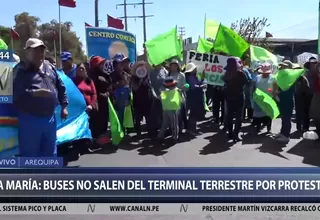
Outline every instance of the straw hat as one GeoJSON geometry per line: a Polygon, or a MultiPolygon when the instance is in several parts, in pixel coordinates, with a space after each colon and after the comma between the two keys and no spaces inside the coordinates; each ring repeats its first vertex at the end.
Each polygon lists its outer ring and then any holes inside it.
{"type": "Polygon", "coordinates": [[[190,62],[192,63],[188,63],[185,70],[185,73],[189,73],[194,71],[197,67],[194,63],[190,62]]]}
{"type": "Polygon", "coordinates": [[[302,67],[297,63],[293,63],[292,65],[292,69],[302,69],[302,67]]]}
{"type": "Polygon", "coordinates": [[[280,64],[279,62],[279,67],[286,67],[290,69],[292,69],[293,65],[293,63],[289,60],[286,60],[282,61],[280,64]]]}

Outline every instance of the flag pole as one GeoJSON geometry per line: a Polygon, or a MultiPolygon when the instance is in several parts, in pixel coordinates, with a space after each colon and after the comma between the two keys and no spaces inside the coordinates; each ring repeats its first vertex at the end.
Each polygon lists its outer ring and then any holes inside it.
{"type": "Polygon", "coordinates": [[[204,23],[204,39],[206,39],[206,14],[205,12],[204,23]]]}
{"type": "Polygon", "coordinates": [[[57,62],[57,52],[56,45],[56,41],[55,38],[53,43],[55,44],[53,44],[54,48],[54,54],[56,62],[57,62]]]}
{"type": "MultiPolygon", "coordinates": [[[[214,40],[213,46],[211,50],[212,53],[216,52],[214,51],[215,47],[215,42],[214,40]]],[[[221,22],[220,22],[216,35],[217,38],[217,36],[218,34],[221,26],[221,22]]],[[[319,0],[319,1],[320,1],[320,0],[319,0]]],[[[215,38],[215,39],[216,39],[216,38],[215,38]]]]}
{"type": "MultiPolygon", "coordinates": [[[[59,3],[59,51],[61,55],[62,51],[62,34],[61,19],[61,7],[59,3]]],[[[62,67],[61,61],[60,63],[60,67],[62,67]]]]}

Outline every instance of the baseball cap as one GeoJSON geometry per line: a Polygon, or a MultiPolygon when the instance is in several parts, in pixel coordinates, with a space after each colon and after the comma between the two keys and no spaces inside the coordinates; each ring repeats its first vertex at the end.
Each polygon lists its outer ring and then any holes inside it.
{"type": "Polygon", "coordinates": [[[72,54],[69,52],[62,52],[60,55],[61,60],[63,61],[67,61],[67,60],[72,58],[72,54]]]}
{"type": "Polygon", "coordinates": [[[42,47],[46,48],[46,47],[43,41],[39,39],[35,38],[30,38],[26,41],[25,46],[24,50],[25,49],[32,48],[42,47]]]}
{"type": "Polygon", "coordinates": [[[129,60],[128,57],[125,56],[121,53],[117,53],[119,54],[116,54],[113,58],[114,61],[118,62],[122,62],[126,60],[129,60]]]}

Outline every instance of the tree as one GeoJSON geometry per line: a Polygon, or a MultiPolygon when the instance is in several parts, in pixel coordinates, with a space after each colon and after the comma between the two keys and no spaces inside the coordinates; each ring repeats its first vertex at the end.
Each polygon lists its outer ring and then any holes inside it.
{"type": "Polygon", "coordinates": [[[261,35],[265,29],[271,25],[268,23],[268,19],[264,17],[263,18],[255,17],[252,18],[250,17],[247,18],[238,20],[238,21],[232,23],[231,25],[231,29],[235,30],[238,34],[244,38],[248,43],[266,48],[270,48],[269,47],[266,36],[261,36],[261,35]]]}
{"type": "MultiPolygon", "coordinates": [[[[77,37],[76,33],[72,31],[72,23],[70,22],[66,22],[61,25],[62,46],[62,50],[64,51],[68,51],[73,54],[74,60],[76,62],[82,62],[87,59],[86,58],[82,49],[82,44],[79,37],[77,37]]],[[[59,50],[60,46],[59,35],[59,23],[55,20],[50,21],[52,22],[41,24],[38,28],[39,34],[39,38],[42,39],[47,46],[48,47],[48,51],[55,56],[58,56],[60,51],[59,50]]]]}
{"type": "MultiPolygon", "coordinates": [[[[50,21],[49,23],[43,23],[39,25],[41,21],[39,17],[33,16],[26,12],[24,12],[14,16],[15,24],[14,29],[20,36],[19,40],[14,41],[14,52],[18,55],[23,59],[25,58],[25,52],[24,47],[27,40],[32,37],[37,37],[44,41],[50,54],[59,56],[59,23],[55,20],[50,21]],[[54,45],[57,47],[55,51],[54,45]]],[[[62,37],[62,50],[72,52],[75,62],[82,62],[86,60],[86,57],[82,49],[82,44],[79,37],[77,37],[76,33],[72,31],[72,23],[68,21],[62,24],[61,23],[62,37]]],[[[0,36],[11,48],[10,30],[12,30],[8,27],[0,26],[0,36]]]]}
{"type": "Polygon", "coordinates": [[[10,28],[2,26],[0,26],[0,35],[1,39],[5,41],[5,43],[10,47],[8,48],[12,48],[10,40],[10,28]]]}
{"type": "Polygon", "coordinates": [[[28,12],[24,12],[19,14],[15,15],[14,19],[15,21],[15,31],[18,33],[20,37],[19,41],[15,41],[14,44],[14,50],[22,59],[25,58],[25,51],[24,49],[25,43],[29,38],[33,37],[37,37],[38,33],[37,32],[38,21],[39,23],[41,19],[35,16],[31,16],[28,12]]]}

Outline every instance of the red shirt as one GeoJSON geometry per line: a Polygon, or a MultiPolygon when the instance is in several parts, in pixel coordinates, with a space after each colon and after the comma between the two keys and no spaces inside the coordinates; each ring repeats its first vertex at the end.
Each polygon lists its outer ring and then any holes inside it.
{"type": "Polygon", "coordinates": [[[320,80],[318,75],[315,75],[313,81],[313,92],[317,94],[320,94],[320,80]]]}
{"type": "Polygon", "coordinates": [[[96,104],[97,100],[97,96],[96,89],[92,80],[90,82],[87,80],[83,80],[84,79],[80,80],[76,80],[76,84],[78,88],[83,95],[87,105],[89,105],[93,106],[96,104]]]}

